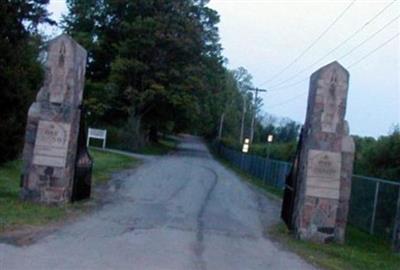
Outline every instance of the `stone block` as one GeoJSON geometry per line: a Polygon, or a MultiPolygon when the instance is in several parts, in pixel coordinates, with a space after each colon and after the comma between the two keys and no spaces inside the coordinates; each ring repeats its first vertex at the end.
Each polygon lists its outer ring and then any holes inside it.
{"type": "Polygon", "coordinates": [[[81,110],[87,54],[85,49],[67,35],[60,35],[49,42],[47,58],[45,66],[45,80],[34,102],[29,109],[23,155],[23,169],[21,179],[22,188],[21,197],[26,200],[50,204],[68,202],[71,198],[76,162],[78,136],[80,128],[81,110]]]}
{"type": "Polygon", "coordinates": [[[317,242],[326,243],[334,241],[343,242],[344,240],[350,194],[354,155],[354,141],[349,135],[349,129],[345,117],[349,78],[349,73],[337,62],[333,62],[312,74],[310,81],[310,86],[306,119],[302,132],[302,138],[297,158],[299,169],[295,176],[294,197],[294,205],[292,215],[288,220],[293,220],[291,224],[298,238],[317,242]]]}

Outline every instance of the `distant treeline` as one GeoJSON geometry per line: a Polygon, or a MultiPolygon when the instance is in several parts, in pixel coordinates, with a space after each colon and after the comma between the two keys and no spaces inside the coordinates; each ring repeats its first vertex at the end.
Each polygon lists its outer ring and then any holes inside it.
{"type": "Polygon", "coordinates": [[[362,137],[356,136],[354,137],[356,145],[355,167],[354,170],[356,174],[362,174],[362,175],[378,177],[398,181],[400,182],[400,127],[397,125],[389,135],[385,136],[381,136],[377,139],[370,137],[362,137]]]}
{"type": "MultiPolygon", "coordinates": [[[[355,141],[356,149],[354,168],[354,173],[361,175],[386,179],[400,182],[400,129],[398,125],[391,131],[389,135],[381,136],[377,139],[370,137],[353,136],[355,141]]],[[[270,158],[289,162],[293,161],[296,151],[300,126],[294,122],[289,120],[285,120],[286,124],[275,126],[272,124],[264,127],[264,134],[275,134],[275,141],[268,148],[265,137],[264,142],[251,145],[249,153],[266,157],[269,151],[270,158]]],[[[233,140],[224,138],[221,142],[225,145],[236,149],[241,150],[242,145],[233,140]]]]}

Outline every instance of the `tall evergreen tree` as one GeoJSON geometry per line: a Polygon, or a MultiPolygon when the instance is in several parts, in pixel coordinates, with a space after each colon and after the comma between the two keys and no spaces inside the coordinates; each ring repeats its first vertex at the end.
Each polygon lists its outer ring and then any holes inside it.
{"type": "Polygon", "coordinates": [[[35,95],[42,80],[42,72],[40,64],[38,61],[39,46],[41,41],[37,28],[40,23],[54,23],[49,19],[49,15],[45,8],[49,0],[28,0],[22,1],[12,0],[0,1],[0,83],[1,87],[0,96],[0,162],[15,158],[21,150],[27,114],[28,107],[33,100],[35,95]]]}

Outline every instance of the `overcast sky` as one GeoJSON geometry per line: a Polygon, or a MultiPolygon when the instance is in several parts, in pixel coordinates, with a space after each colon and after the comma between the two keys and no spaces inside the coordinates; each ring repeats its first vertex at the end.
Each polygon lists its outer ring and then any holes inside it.
{"type": "MultiPolygon", "coordinates": [[[[219,12],[221,21],[219,25],[223,54],[228,60],[228,67],[232,69],[243,66],[252,74],[254,85],[271,91],[261,95],[264,102],[263,112],[267,112],[280,117],[288,117],[299,122],[304,123],[309,75],[318,68],[337,59],[350,72],[349,93],[346,118],[349,122],[351,134],[374,136],[387,134],[392,126],[400,123],[400,37],[396,36],[400,31],[400,11],[400,1],[386,0],[373,1],[359,0],[350,5],[354,1],[323,1],[319,0],[311,1],[247,0],[211,0],[209,6],[219,12]],[[386,44],[357,64],[351,65],[385,43],[386,44]],[[317,63],[313,64],[346,40],[348,41],[317,63]],[[377,18],[376,15],[393,1],[377,18]],[[328,29],[325,35],[321,34],[328,29]],[[365,42],[373,34],[372,38],[365,42]]],[[[65,1],[61,0],[51,0],[49,8],[56,20],[66,11],[65,1]]]]}

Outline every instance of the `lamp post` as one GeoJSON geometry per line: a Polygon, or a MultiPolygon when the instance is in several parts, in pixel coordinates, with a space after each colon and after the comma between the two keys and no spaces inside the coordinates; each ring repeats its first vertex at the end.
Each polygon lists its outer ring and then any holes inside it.
{"type": "Polygon", "coordinates": [[[270,133],[267,137],[267,158],[269,161],[270,151],[270,145],[273,141],[273,135],[271,134],[270,133]]]}
{"type": "Polygon", "coordinates": [[[270,149],[270,145],[273,141],[273,136],[272,134],[268,134],[267,139],[267,156],[265,161],[264,170],[264,174],[263,178],[265,182],[266,181],[267,173],[267,172],[269,168],[269,163],[270,149]]]}
{"type": "Polygon", "coordinates": [[[250,141],[249,138],[245,138],[244,141],[242,149],[241,158],[241,166],[240,164],[241,169],[245,169],[243,167],[244,158],[244,154],[248,153],[249,149],[249,145],[250,141]]]}

